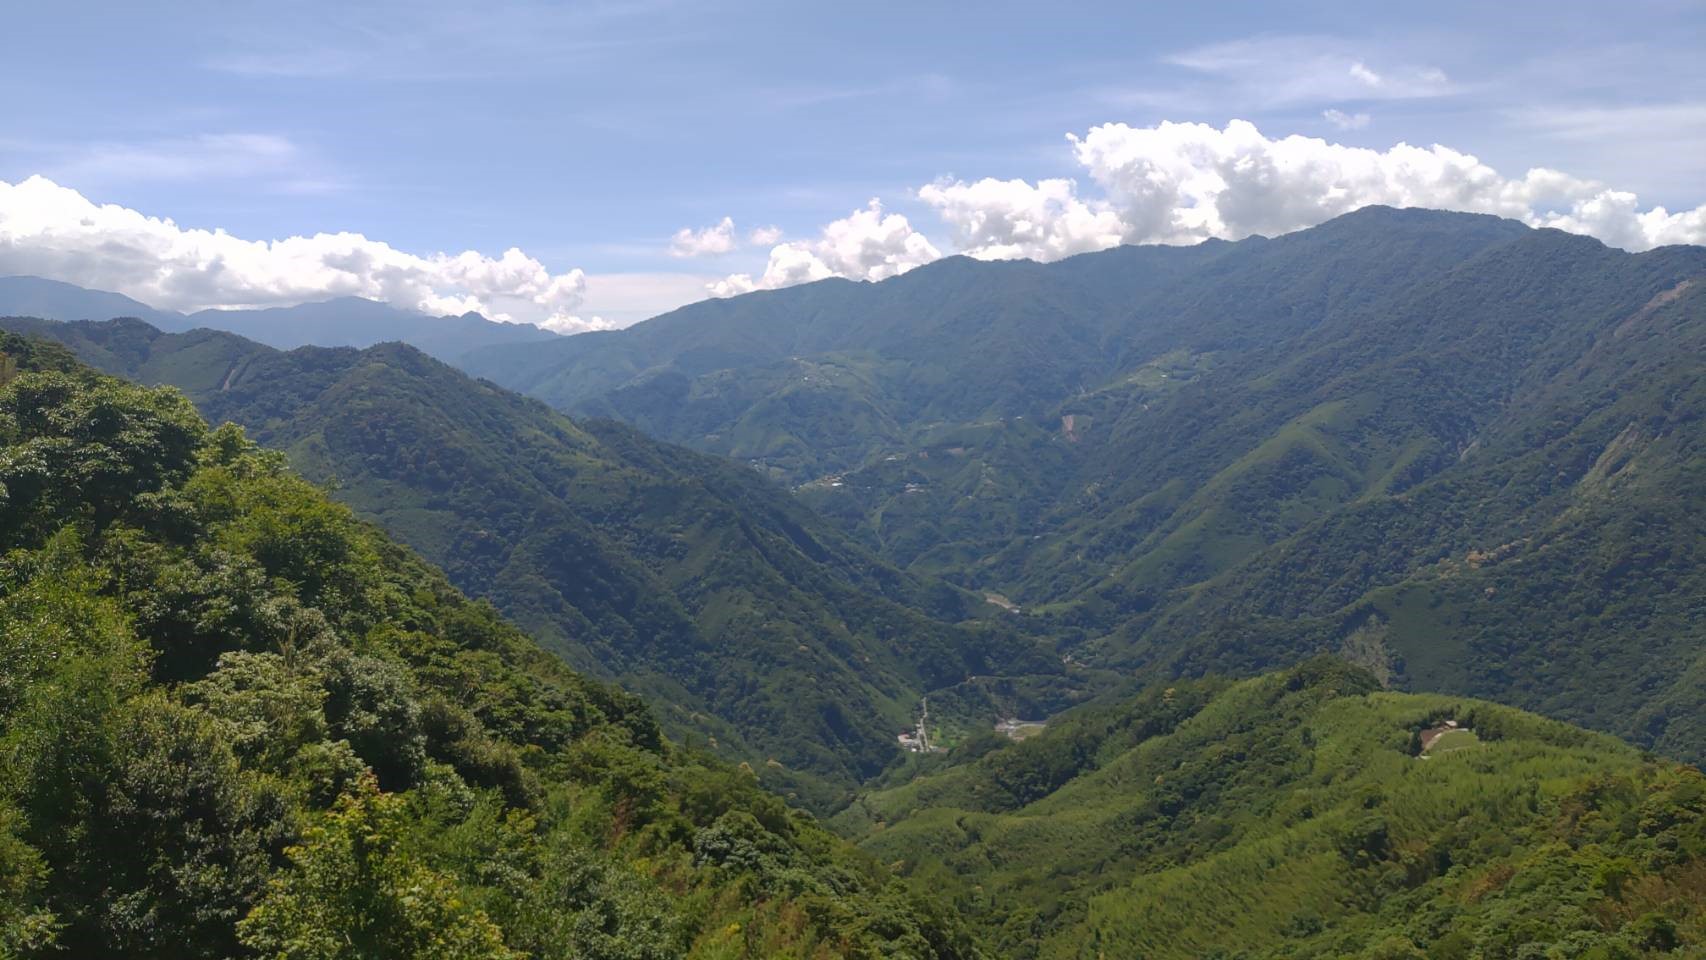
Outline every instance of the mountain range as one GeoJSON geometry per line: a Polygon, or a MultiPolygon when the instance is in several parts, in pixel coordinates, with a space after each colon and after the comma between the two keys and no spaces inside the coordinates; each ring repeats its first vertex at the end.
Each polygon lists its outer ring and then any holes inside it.
{"type": "MultiPolygon", "coordinates": [[[[691,508],[690,516],[751,517],[758,501],[840,558],[831,568],[904,572],[898,603],[945,628],[1000,605],[1000,631],[1035,638],[1017,663],[960,655],[982,641],[917,658],[857,703],[859,735],[835,716],[807,727],[864,757],[836,771],[844,785],[873,773],[919,694],[987,675],[1018,680],[1001,688],[1009,709],[1056,707],[1122,673],[1157,679],[1208,672],[1258,673],[1325,649],[1353,657],[1395,687],[1485,696],[1598,728],[1688,759],[1705,757],[1706,608],[1698,500],[1705,495],[1698,443],[1706,250],[1683,246],[1630,255],[1585,238],[1476,215],[1370,208],[1286,237],[1183,247],[1125,247],[1048,264],[950,259],[881,283],[830,281],[695,305],[627,329],[470,352],[465,367],[591,420],[576,424],[385,347],[371,357],[324,351],[277,355],[229,337],[76,327],[80,354],[107,372],[184,387],[208,416],[246,423],[315,478],[339,477],[352,501],[449,570],[461,587],[500,601],[530,628],[555,636],[573,616],[521,611],[543,601],[512,579],[550,564],[516,489],[492,497],[490,483],[556,490],[563,519],[626,516],[564,481],[587,443],[645,451],[646,467],[768,477],[793,490],[743,482],[740,506],[691,508]],[[758,468],[734,472],[646,439],[653,436],[758,468]],[[1040,648],[1085,673],[1067,681],[1038,663],[1040,648]],[[499,545],[482,553],[447,515],[499,545]],[[552,453],[517,454],[533,437],[552,437],[552,453]],[[367,404],[387,427],[358,434],[367,404]],[[590,424],[612,416],[640,432],[590,424]]],[[[608,677],[660,661],[615,646],[599,650],[608,677]]],[[[703,582],[689,564],[672,590],[635,589],[648,598],[703,582]]],[[[823,770],[827,757],[763,757],[823,770]]],[[[788,623],[849,623],[845,611],[788,623]]],[[[781,714],[753,711],[773,731],[781,714]]],[[[651,643],[680,630],[642,630],[651,643]]]]}
{"type": "Polygon", "coordinates": [[[120,294],[86,289],[71,284],[35,277],[0,277],[0,315],[26,316],[65,321],[127,317],[141,319],[161,330],[175,332],[210,329],[236,333],[261,343],[283,349],[307,345],[364,347],[387,341],[405,341],[433,356],[452,361],[473,350],[487,346],[539,343],[557,339],[557,335],[528,324],[494,322],[474,312],[458,316],[434,316],[359,297],[345,297],[284,307],[252,309],[207,309],[188,314],[153,308],[120,294]]]}
{"type": "Polygon", "coordinates": [[[1512,702],[1692,758],[1706,756],[1700,695],[1706,675],[1701,538],[1703,379],[1706,248],[1670,247],[1632,255],[1587,238],[1483,216],[1369,207],[1294,235],[1183,247],[1124,247],[1047,264],[949,259],[878,284],[832,281],[694,305],[622,331],[577,336],[532,349],[486,348],[463,360],[469,370],[578,414],[617,417],[663,439],[742,460],[793,488],[802,500],[895,565],[1003,599],[1077,662],[1154,676],[1269,669],[1321,648],[1356,656],[1397,687],[1455,691],[1512,702]]]}
{"type": "Polygon", "coordinates": [[[1691,763],[1706,757],[1706,455],[1706,248],[1672,247],[1636,254],[1490,217],[1373,207],[1282,238],[1123,248],[1046,264],[949,259],[876,284],[833,280],[694,305],[623,331],[470,349],[442,362],[405,343],[277,348],[223,330],[163,330],[147,318],[0,322],[0,955],[296,955],[694,957],[1664,958],[1706,947],[1706,781],[1691,763]]]}

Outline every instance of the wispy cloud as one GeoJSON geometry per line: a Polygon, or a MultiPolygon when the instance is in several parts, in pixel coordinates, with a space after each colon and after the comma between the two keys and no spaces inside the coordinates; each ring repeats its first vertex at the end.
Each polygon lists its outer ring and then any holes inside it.
{"type": "Polygon", "coordinates": [[[302,160],[302,149],[287,137],[266,133],[211,133],[184,137],[131,142],[100,141],[52,146],[46,168],[58,178],[81,183],[92,182],[197,180],[211,178],[245,178],[273,174],[302,160]]]}
{"type": "Polygon", "coordinates": [[[340,193],[352,186],[347,179],[326,168],[313,152],[287,136],[258,132],[220,132],[128,141],[106,140],[7,143],[8,152],[27,159],[28,167],[56,180],[94,188],[137,183],[196,183],[217,180],[248,181],[256,190],[291,195],[340,193]]]}
{"type": "Polygon", "coordinates": [[[1511,112],[1512,118],[1535,132],[1560,139],[1593,141],[1612,140],[1649,144],[1680,139],[1696,142],[1706,139],[1706,101],[1612,106],[1558,104],[1520,109],[1511,112]]]}
{"type": "Polygon", "coordinates": [[[1368,100],[1400,100],[1442,97],[1460,91],[1439,66],[1413,63],[1384,51],[1359,49],[1359,43],[1343,38],[1316,36],[1274,36],[1242,39],[1201,46],[1170,55],[1163,61],[1235,90],[1246,103],[1278,104],[1368,100]]]}
{"type": "Polygon", "coordinates": [[[351,51],[327,50],[297,50],[288,52],[247,52],[226,54],[210,59],[205,65],[216,71],[250,77],[275,78],[326,78],[340,76],[353,72],[360,63],[351,51]]]}
{"type": "Polygon", "coordinates": [[[904,96],[929,101],[939,101],[955,95],[958,88],[953,79],[941,73],[923,73],[871,83],[863,83],[838,86],[805,86],[795,89],[776,90],[768,88],[754,91],[754,96],[776,109],[797,109],[863,99],[882,99],[904,96]]]}
{"type": "Polygon", "coordinates": [[[336,16],[315,18],[281,28],[275,18],[227,26],[227,50],[205,61],[207,69],[250,78],[307,80],[356,77],[397,82],[417,82],[519,78],[601,70],[639,48],[654,48],[691,38],[691,33],[661,29],[653,15],[679,6],[678,0],[638,0],[628,3],[545,4],[499,0],[474,7],[445,0],[392,0],[343,7],[336,16]]]}

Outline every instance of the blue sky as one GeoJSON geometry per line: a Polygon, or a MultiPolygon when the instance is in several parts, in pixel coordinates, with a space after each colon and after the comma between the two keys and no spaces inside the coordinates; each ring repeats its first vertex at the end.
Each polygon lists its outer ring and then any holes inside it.
{"type": "Polygon", "coordinates": [[[353,292],[445,308],[455,302],[529,321],[555,315],[561,329],[624,323],[701,296],[837,274],[876,279],[944,253],[1052,257],[1119,242],[1171,242],[1296,228],[1351,203],[1401,201],[1501,212],[1592,233],[1629,248],[1706,238],[1706,224],[1677,216],[1706,204],[1706,5],[1695,3],[1134,4],[1014,3],[426,3],[31,3],[9,10],[0,71],[0,181],[15,186],[37,176],[88,201],[247,241],[359,233],[339,247],[240,252],[117,219],[98,227],[129,245],[123,258],[67,195],[14,189],[0,206],[0,272],[37,272],[120,290],[167,307],[269,302],[353,292]],[[1388,153],[1397,143],[1450,148],[1452,176],[1413,173],[1411,159],[1388,153]],[[1279,172],[1236,184],[1228,171],[1253,155],[1279,172]],[[1171,170],[1166,202],[1153,196],[1142,171],[1171,170]],[[186,281],[187,264],[211,265],[226,280],[186,281]],[[1568,180],[1523,179],[1533,167],[1557,171],[1568,180]],[[133,261],[178,256],[150,275],[133,261]]]}

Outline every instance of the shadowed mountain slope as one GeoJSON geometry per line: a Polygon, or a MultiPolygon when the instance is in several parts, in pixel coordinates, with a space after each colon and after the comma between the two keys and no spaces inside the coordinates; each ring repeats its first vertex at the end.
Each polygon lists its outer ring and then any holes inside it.
{"type": "Polygon", "coordinates": [[[576,423],[531,400],[469,378],[405,345],[389,344],[363,350],[303,348],[286,354],[219,332],[164,334],[136,321],[68,325],[14,320],[9,326],[59,338],[102,369],[182,387],[209,419],[243,424],[259,442],[285,451],[306,477],[336,482],[336,495],[441,566],[459,587],[488,600],[579,669],[617,680],[653,699],[668,731],[752,762],[767,780],[825,806],[896,758],[895,732],[909,725],[920,694],[976,674],[1060,674],[1060,661],[1012,629],[977,619],[1000,611],[944,583],[895,571],[750,470],[649,439],[612,421],[576,423]]]}

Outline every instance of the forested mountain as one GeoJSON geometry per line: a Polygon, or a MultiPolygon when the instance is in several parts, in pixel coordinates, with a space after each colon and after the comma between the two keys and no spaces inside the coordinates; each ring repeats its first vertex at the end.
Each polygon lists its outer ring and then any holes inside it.
{"type": "Polygon", "coordinates": [[[1462,958],[1691,956],[1706,947],[1706,780],[1697,769],[1643,758],[1618,740],[1493,704],[1450,697],[1383,692],[1372,673],[1321,657],[1281,673],[1235,683],[1214,679],[1159,685],[1131,698],[1087,705],[1055,719],[1043,733],[1013,744],[990,736],[893,778],[895,784],[862,797],[835,822],[881,860],[954,895],[956,910],[984,930],[1001,956],[1020,958],[1462,958]]]}
{"type": "Polygon", "coordinates": [[[66,321],[137,317],[164,331],[181,332],[202,328],[231,332],[283,350],[305,345],[364,347],[387,341],[403,341],[450,363],[474,349],[505,344],[533,344],[560,339],[557,335],[528,324],[498,323],[476,314],[436,317],[355,296],[278,308],[256,309],[208,309],[189,314],[151,308],[128,297],[35,277],[0,277],[0,316],[24,316],[66,321]]]}
{"type": "Polygon", "coordinates": [[[1323,310],[1350,310],[1528,233],[1521,225],[1490,217],[1372,208],[1276,240],[1214,241],[1191,247],[1123,246],[1050,264],[951,257],[877,284],[836,279],[694,304],[623,330],[580,335],[529,349],[488,348],[468,355],[464,368],[572,412],[613,415],[661,437],[762,464],[796,483],[866,464],[874,457],[929,438],[931,429],[1054,414],[1065,400],[1117,384],[1180,347],[1219,353],[1273,346],[1320,321],[1323,310]]]}
{"type": "Polygon", "coordinates": [[[958,921],[759,787],[751,774],[667,742],[638,698],[575,673],[404,549],[306,483],[230,424],[210,431],[181,395],[95,376],[59,347],[0,334],[0,957],[492,958],[979,957],[958,921]]]}
{"type": "Polygon", "coordinates": [[[1706,778],[1683,761],[1706,756],[1706,457],[1706,249],[1672,247],[1637,256],[1490,218],[1373,209],[1281,240],[1117,251],[1047,265],[950,260],[881,284],[825,283],[697,306],[632,331],[548,342],[520,375],[579,392],[559,403],[632,421],[570,417],[401,345],[281,351],[217,330],[166,333],[139,321],[1,320],[0,470],[0,957],[94,956],[1324,958],[1491,960],[1692,956],[1706,949],[1706,778]],[[938,752],[900,756],[894,742],[926,697],[938,752]],[[988,730],[995,712],[1049,721],[1018,741],[988,730]],[[176,384],[219,430],[209,430],[177,393],[110,380],[80,363],[147,384],[176,384]],[[822,826],[787,801],[835,814],[822,826]]]}
{"type": "Polygon", "coordinates": [[[496,348],[471,354],[467,367],[572,412],[610,414],[664,439],[753,462],[894,564],[1005,598],[1079,662],[1159,677],[1210,670],[1256,673],[1323,649],[1351,654],[1396,686],[1485,696],[1581,722],[1685,758],[1706,758],[1706,559],[1699,554],[1706,471],[1699,440],[1706,401],[1706,248],[1675,246],[1632,255],[1581,237],[1477,215],[1369,208],[1285,237],[1187,247],[1125,247],[1048,264],[949,259],[877,284],[830,281],[691,306],[624,331],[580,336],[524,351],[496,348]]]}
{"type": "Polygon", "coordinates": [[[749,469],[661,444],[611,421],[573,422],[539,403],[471,379],[404,345],[281,352],[212,330],[167,335],[136,321],[65,325],[13,319],[5,325],[57,337],[103,371],[183,388],[209,420],[241,423],[261,444],[287,452],[296,468],[313,480],[336,480],[335,495],[440,566],[458,587],[485,599],[578,669],[617,681],[652,700],[671,734],[755,765],[765,783],[822,809],[843,803],[851,788],[898,758],[896,732],[911,725],[921,694],[978,675],[1018,674],[1055,707],[1074,691],[1058,658],[1002,622],[1011,619],[976,596],[890,568],[749,469]]]}

